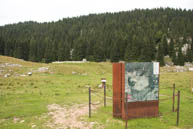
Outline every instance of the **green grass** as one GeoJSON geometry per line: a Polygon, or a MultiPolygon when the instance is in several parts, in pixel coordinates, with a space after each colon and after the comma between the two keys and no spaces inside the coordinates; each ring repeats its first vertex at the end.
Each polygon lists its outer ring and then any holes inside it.
{"type": "MultiPolygon", "coordinates": [[[[45,64],[21,61],[13,58],[0,56],[0,63],[8,62],[11,63],[21,64],[22,68],[12,68],[12,70],[21,74],[26,73],[32,69],[36,70],[40,67],[49,67],[52,73],[47,72],[43,73],[39,72],[34,72],[32,76],[27,77],[13,76],[6,78],[0,77],[0,129],[27,129],[32,127],[35,124],[37,129],[47,129],[46,125],[46,121],[50,119],[47,115],[48,112],[47,105],[52,104],[68,105],[69,106],[76,104],[88,103],[88,86],[92,87],[92,89],[99,90],[98,94],[103,95],[103,90],[98,88],[100,81],[103,77],[107,79],[107,95],[112,96],[112,63],[97,63],[67,64],[45,64]],[[19,118],[20,122],[14,122],[14,118],[19,118]],[[76,74],[72,74],[72,72],[76,72],[76,74]],[[20,121],[24,119],[24,123],[20,121]]],[[[181,90],[180,124],[178,128],[193,128],[193,100],[186,98],[189,97],[193,97],[189,90],[191,73],[190,72],[180,73],[167,73],[167,72],[160,75],[160,88],[165,87],[171,87],[175,82],[176,86],[176,90],[181,90]]],[[[128,123],[128,128],[133,129],[139,128],[150,129],[155,129],[176,128],[176,113],[171,112],[172,106],[172,101],[168,100],[169,101],[160,102],[159,110],[160,112],[160,116],[155,118],[144,118],[129,120],[128,123]],[[168,112],[172,114],[164,114],[168,112]]],[[[99,123],[93,127],[95,128],[100,127],[107,129],[124,129],[125,123],[120,119],[112,118],[112,101],[107,101],[107,107],[100,107],[92,113],[92,118],[88,118],[88,116],[83,116],[85,121],[95,122],[99,123]]],[[[161,89],[159,94],[172,95],[172,89],[161,89]]],[[[102,99],[98,96],[92,95],[93,103],[102,99]]],[[[166,98],[165,96],[161,96],[161,98],[166,98]]]]}

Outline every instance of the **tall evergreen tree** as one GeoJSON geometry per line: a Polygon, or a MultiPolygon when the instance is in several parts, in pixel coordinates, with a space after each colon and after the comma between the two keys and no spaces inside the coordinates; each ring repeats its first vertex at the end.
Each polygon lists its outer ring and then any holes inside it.
{"type": "Polygon", "coordinates": [[[45,63],[49,63],[53,61],[52,56],[52,40],[48,37],[47,36],[44,40],[45,45],[45,49],[44,58],[45,63]]]}
{"type": "Polygon", "coordinates": [[[128,44],[126,48],[125,55],[124,56],[124,60],[128,62],[131,61],[131,44],[128,44]]]}
{"type": "Polygon", "coordinates": [[[178,65],[183,66],[185,61],[184,56],[182,53],[181,47],[179,47],[178,51],[178,55],[177,59],[178,65]]]}
{"type": "Polygon", "coordinates": [[[103,48],[102,43],[96,43],[93,48],[93,53],[94,61],[98,62],[105,61],[105,55],[104,46],[103,48]]]}
{"type": "Polygon", "coordinates": [[[168,52],[170,57],[172,57],[174,50],[174,45],[173,38],[171,38],[168,48],[168,52]]]}
{"type": "Polygon", "coordinates": [[[2,38],[0,36],[0,55],[4,55],[4,43],[2,38]]]}
{"type": "Polygon", "coordinates": [[[65,54],[64,50],[65,52],[65,47],[63,42],[61,41],[60,40],[58,47],[57,51],[58,49],[58,55],[57,53],[58,57],[58,61],[64,61],[65,59],[65,54]]]}
{"type": "Polygon", "coordinates": [[[168,55],[168,45],[166,37],[167,36],[163,36],[162,43],[162,47],[164,56],[168,55]]]}
{"type": "Polygon", "coordinates": [[[172,54],[172,60],[174,64],[174,65],[178,65],[178,63],[176,55],[176,51],[174,50],[172,54]]]}
{"type": "Polygon", "coordinates": [[[111,50],[111,54],[110,58],[111,62],[118,62],[120,59],[120,52],[119,47],[117,43],[114,43],[112,49],[111,50]]]}
{"type": "Polygon", "coordinates": [[[34,37],[33,36],[30,40],[29,47],[30,48],[29,51],[29,58],[27,58],[31,61],[36,61],[36,55],[37,57],[36,52],[37,48],[36,43],[36,41],[34,37]]]}
{"type": "Polygon", "coordinates": [[[193,60],[193,53],[191,47],[189,47],[187,51],[186,58],[187,63],[188,62],[192,62],[193,60]]]}
{"type": "Polygon", "coordinates": [[[79,36],[78,40],[75,41],[76,45],[77,44],[74,48],[73,54],[73,58],[71,59],[79,61],[83,59],[84,58],[86,58],[86,50],[85,52],[86,48],[86,42],[84,38],[80,37],[79,36]]]}
{"type": "Polygon", "coordinates": [[[70,59],[70,53],[71,47],[70,49],[70,44],[69,44],[66,42],[65,41],[64,48],[65,46],[64,52],[64,56],[66,61],[69,61],[70,59]]]}
{"type": "Polygon", "coordinates": [[[160,66],[164,66],[165,65],[164,60],[164,56],[163,49],[161,45],[160,43],[158,47],[157,60],[160,64],[160,66]]]}

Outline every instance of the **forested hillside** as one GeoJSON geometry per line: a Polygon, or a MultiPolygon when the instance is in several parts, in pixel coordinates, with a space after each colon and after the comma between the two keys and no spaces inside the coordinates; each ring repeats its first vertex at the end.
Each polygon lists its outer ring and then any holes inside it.
{"type": "Polygon", "coordinates": [[[131,11],[115,13],[91,14],[87,16],[83,16],[70,18],[65,18],[56,22],[42,23],[32,22],[32,21],[21,23],[2,26],[0,28],[0,55],[10,56],[36,62],[46,62],[72,60],[81,60],[85,58],[90,61],[105,61],[109,59],[113,62],[122,60],[129,61],[151,61],[158,60],[162,65],[164,64],[163,57],[169,54],[175,65],[182,65],[186,62],[192,62],[193,58],[193,10],[186,10],[166,8],[160,8],[158,9],[151,9],[140,10],[138,9],[131,11]]]}

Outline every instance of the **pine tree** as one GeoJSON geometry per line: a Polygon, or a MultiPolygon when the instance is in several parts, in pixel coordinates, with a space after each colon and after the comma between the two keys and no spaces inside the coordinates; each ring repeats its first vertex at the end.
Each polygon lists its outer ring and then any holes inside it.
{"type": "Polygon", "coordinates": [[[93,48],[93,53],[94,61],[98,62],[105,61],[105,57],[104,46],[103,48],[102,43],[95,43],[94,47],[93,48]]]}
{"type": "Polygon", "coordinates": [[[0,55],[4,55],[4,43],[2,38],[0,36],[0,55]]]}
{"type": "Polygon", "coordinates": [[[57,56],[58,54],[58,60],[60,61],[64,61],[65,59],[65,51],[64,53],[65,49],[64,44],[62,41],[60,41],[58,47],[57,51],[58,50],[57,56]]]}
{"type": "MultiPolygon", "coordinates": [[[[38,40],[37,43],[38,41],[37,45],[37,49],[36,52],[38,56],[36,58],[37,61],[40,62],[41,62],[44,57],[45,49],[45,45],[44,40],[40,39],[36,39],[38,40]]],[[[27,48],[25,49],[27,50],[27,48]]],[[[25,52],[27,53],[27,51],[25,52]]],[[[28,48],[29,48],[29,47],[28,46],[28,48]]]]}
{"type": "Polygon", "coordinates": [[[140,37],[137,37],[135,34],[132,39],[131,47],[129,48],[131,48],[129,53],[130,55],[129,61],[138,61],[140,57],[140,43],[142,42],[140,37]]]}
{"type": "Polygon", "coordinates": [[[162,47],[164,56],[168,55],[168,45],[167,40],[165,35],[162,40],[162,47]]]}
{"type": "Polygon", "coordinates": [[[71,51],[70,44],[66,42],[65,41],[64,48],[65,46],[64,51],[64,57],[66,61],[69,61],[70,59],[70,49],[71,51]]]}
{"type": "MultiPolygon", "coordinates": [[[[24,60],[28,60],[29,54],[29,44],[25,39],[22,44],[23,44],[23,58],[24,60]]],[[[43,55],[42,53],[40,57],[43,55]]],[[[41,49],[40,47],[39,49],[41,49]]],[[[42,49],[41,51],[43,51],[42,49]]],[[[39,61],[41,61],[40,59],[39,61]]]]}
{"type": "Polygon", "coordinates": [[[75,60],[79,61],[83,59],[84,58],[86,58],[86,46],[85,39],[84,39],[81,37],[80,37],[75,41],[76,45],[74,48],[73,55],[72,59],[75,60]]]}
{"type": "Polygon", "coordinates": [[[188,62],[192,62],[193,60],[192,61],[193,55],[191,48],[192,47],[188,48],[186,56],[186,61],[188,62]]]}
{"type": "Polygon", "coordinates": [[[184,56],[182,53],[181,46],[178,50],[178,55],[177,59],[178,65],[183,66],[185,61],[184,56]]]}
{"type": "Polygon", "coordinates": [[[110,58],[111,62],[118,62],[120,59],[120,51],[118,46],[117,43],[114,43],[112,49],[111,48],[111,53],[110,58]]]}
{"type": "Polygon", "coordinates": [[[94,42],[92,41],[88,41],[86,53],[86,59],[89,61],[94,61],[93,50],[93,46],[94,42]]]}
{"type": "Polygon", "coordinates": [[[159,44],[158,49],[157,57],[157,61],[160,62],[160,66],[164,66],[165,65],[164,60],[163,48],[162,48],[161,44],[159,44]]]}
{"type": "Polygon", "coordinates": [[[128,62],[131,60],[131,44],[128,44],[126,48],[125,55],[124,56],[124,60],[128,62]]]}
{"type": "Polygon", "coordinates": [[[175,64],[173,65],[178,65],[176,54],[176,52],[174,48],[172,55],[172,62],[175,64]]]}
{"type": "Polygon", "coordinates": [[[155,58],[154,56],[155,50],[154,44],[150,42],[152,41],[148,40],[147,36],[146,38],[145,36],[143,39],[143,44],[141,46],[140,61],[147,62],[149,62],[155,58]]]}
{"type": "Polygon", "coordinates": [[[172,57],[174,50],[174,43],[172,38],[171,38],[168,48],[168,52],[170,57],[172,57]]]}
{"type": "Polygon", "coordinates": [[[30,48],[29,51],[29,60],[32,61],[36,61],[36,53],[37,47],[36,49],[37,45],[36,47],[36,41],[34,37],[33,36],[30,40],[30,41],[29,45],[30,43],[29,48],[30,48]]]}
{"type": "Polygon", "coordinates": [[[45,63],[49,63],[53,61],[52,58],[52,47],[51,42],[52,42],[50,38],[46,37],[44,41],[45,45],[45,49],[44,58],[45,63]]]}

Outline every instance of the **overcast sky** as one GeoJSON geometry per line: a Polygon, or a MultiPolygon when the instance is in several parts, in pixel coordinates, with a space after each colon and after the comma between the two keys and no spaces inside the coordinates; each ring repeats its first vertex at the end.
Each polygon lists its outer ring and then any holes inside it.
{"type": "Polygon", "coordinates": [[[20,22],[32,20],[33,21],[41,22],[56,21],[63,18],[83,15],[87,15],[93,13],[115,12],[133,10],[131,9],[140,8],[148,8],[169,7],[176,8],[189,9],[193,9],[193,0],[1,0],[0,3],[0,26],[7,24],[20,22]]]}

